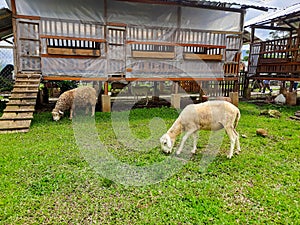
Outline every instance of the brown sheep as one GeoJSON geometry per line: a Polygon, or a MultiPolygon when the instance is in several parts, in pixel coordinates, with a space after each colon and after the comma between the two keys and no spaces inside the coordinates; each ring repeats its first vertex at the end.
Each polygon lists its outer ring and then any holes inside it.
{"type": "Polygon", "coordinates": [[[71,120],[74,114],[75,116],[75,108],[78,107],[82,108],[85,107],[86,109],[86,115],[89,111],[90,107],[92,111],[92,116],[94,116],[95,111],[95,107],[97,100],[96,91],[94,88],[90,87],[80,87],[65,92],[61,94],[52,112],[52,116],[54,121],[56,121],[60,120],[66,110],[70,110],[70,118],[71,120]]]}

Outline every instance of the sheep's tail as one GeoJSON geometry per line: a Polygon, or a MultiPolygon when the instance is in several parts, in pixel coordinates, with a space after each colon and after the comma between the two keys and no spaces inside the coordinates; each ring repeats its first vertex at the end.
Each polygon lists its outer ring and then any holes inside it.
{"type": "Polygon", "coordinates": [[[237,110],[237,111],[234,123],[234,128],[236,128],[240,119],[241,115],[239,110],[237,110]]]}

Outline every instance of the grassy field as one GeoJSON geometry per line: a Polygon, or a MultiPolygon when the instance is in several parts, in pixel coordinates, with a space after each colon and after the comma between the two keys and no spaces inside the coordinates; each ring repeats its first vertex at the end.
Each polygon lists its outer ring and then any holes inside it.
{"type": "MultiPolygon", "coordinates": [[[[0,135],[0,224],[300,224],[299,205],[300,123],[287,118],[300,108],[269,105],[259,106],[241,101],[240,108],[242,116],[237,130],[240,134],[242,152],[230,160],[226,158],[229,147],[229,139],[225,136],[216,158],[204,169],[200,165],[204,150],[208,143],[210,133],[201,131],[196,154],[182,164],[179,170],[160,182],[144,186],[133,186],[121,184],[96,172],[85,159],[78,145],[78,137],[75,133],[74,123],[65,118],[57,122],[51,121],[51,114],[46,112],[35,115],[30,132],[25,134],[10,134],[0,135]],[[278,109],[282,116],[278,119],[259,115],[262,109],[278,109]],[[256,128],[264,128],[269,132],[268,137],[256,136],[256,128]]],[[[122,163],[142,168],[167,160],[170,156],[163,154],[158,145],[158,138],[151,142],[152,150],[146,145],[143,150],[132,149],[125,143],[120,143],[109,113],[96,113],[95,128],[99,135],[99,141],[105,144],[105,149],[122,163]]],[[[127,115],[129,119],[122,125],[130,127],[131,133],[128,137],[132,136],[140,140],[145,140],[150,137],[158,137],[166,131],[159,126],[153,133],[147,124],[154,126],[163,122],[169,128],[179,113],[171,108],[132,110],[129,114],[123,111],[115,115],[127,115]]],[[[88,130],[81,131],[89,136],[88,130]]]]}

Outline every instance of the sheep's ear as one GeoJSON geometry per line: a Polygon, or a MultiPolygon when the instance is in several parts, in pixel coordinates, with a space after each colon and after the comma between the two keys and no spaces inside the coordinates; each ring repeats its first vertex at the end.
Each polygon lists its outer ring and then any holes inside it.
{"type": "Polygon", "coordinates": [[[63,113],[60,109],[59,112],[59,114],[63,115],[64,113],[64,111],[63,113]]]}

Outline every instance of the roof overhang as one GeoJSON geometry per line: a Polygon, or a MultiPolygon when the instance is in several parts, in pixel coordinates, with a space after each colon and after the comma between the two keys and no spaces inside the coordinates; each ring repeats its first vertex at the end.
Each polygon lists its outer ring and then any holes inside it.
{"type": "Polygon", "coordinates": [[[262,29],[276,30],[283,31],[294,32],[298,30],[300,26],[300,3],[287,8],[274,11],[273,12],[265,13],[255,18],[250,20],[245,23],[245,27],[248,27],[262,29]]]}
{"type": "Polygon", "coordinates": [[[276,7],[268,7],[264,4],[253,1],[247,0],[209,0],[211,1],[205,0],[119,0],[121,1],[142,2],[146,3],[163,4],[175,4],[189,6],[206,8],[223,9],[246,9],[251,8],[264,11],[268,11],[269,9],[273,9],[276,7]]]}
{"type": "Polygon", "coordinates": [[[3,9],[0,9],[0,41],[7,41],[7,39],[13,36],[12,18],[12,13],[9,9],[5,8],[1,8],[3,9]]]}

